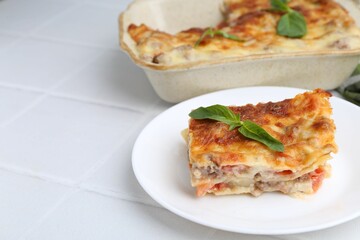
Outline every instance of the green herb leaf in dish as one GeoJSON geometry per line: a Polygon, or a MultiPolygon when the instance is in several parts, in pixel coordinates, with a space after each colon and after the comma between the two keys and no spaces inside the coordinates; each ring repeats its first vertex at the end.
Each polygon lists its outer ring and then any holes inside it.
{"type": "Polygon", "coordinates": [[[203,32],[203,33],[200,37],[196,42],[194,46],[195,48],[199,46],[202,41],[203,41],[206,36],[208,36],[211,38],[212,38],[216,35],[218,35],[224,37],[224,38],[236,41],[243,42],[240,38],[235,35],[227,33],[221,30],[216,30],[212,28],[208,28],[207,30],[203,32]]]}
{"type": "Polygon", "coordinates": [[[284,151],[284,145],[278,140],[273,137],[260,126],[253,122],[249,120],[242,121],[239,115],[235,114],[230,108],[218,104],[207,107],[201,107],[192,111],[189,116],[194,119],[210,119],[225,123],[225,124],[229,125],[229,130],[232,130],[238,127],[238,131],[244,136],[259,142],[265,145],[271,149],[275,151],[282,152],[284,151]]]}
{"type": "Polygon", "coordinates": [[[288,1],[284,0],[272,0],[270,1],[272,9],[271,10],[275,11],[279,11],[284,13],[286,14],[282,15],[277,25],[277,34],[281,35],[282,36],[293,38],[300,38],[307,34],[307,28],[306,21],[303,15],[299,12],[292,9],[287,5],[288,1]]]}

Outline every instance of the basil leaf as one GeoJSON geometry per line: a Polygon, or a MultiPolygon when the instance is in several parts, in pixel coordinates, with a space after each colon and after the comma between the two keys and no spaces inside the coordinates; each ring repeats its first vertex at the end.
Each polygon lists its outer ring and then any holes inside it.
{"type": "Polygon", "coordinates": [[[210,119],[226,123],[230,126],[230,130],[232,130],[237,127],[241,126],[240,116],[235,114],[235,113],[228,108],[224,106],[220,105],[211,105],[213,106],[205,107],[207,108],[201,107],[193,111],[188,115],[192,118],[197,119],[210,119]]]}
{"type": "Polygon", "coordinates": [[[260,142],[264,144],[273,150],[282,152],[284,151],[284,147],[282,143],[274,138],[269,134],[265,130],[255,123],[248,120],[244,121],[241,121],[240,116],[235,114],[232,110],[225,106],[219,105],[214,105],[207,107],[201,107],[192,111],[189,116],[194,119],[210,119],[218,121],[225,123],[229,125],[229,130],[233,130],[237,127],[241,127],[237,130],[246,137],[260,142]]]}
{"type": "Polygon", "coordinates": [[[200,37],[196,42],[194,46],[195,48],[198,47],[203,40],[207,35],[210,35],[212,38],[214,34],[212,29],[210,28],[207,29],[207,30],[203,32],[203,33],[200,37]]]}
{"type": "Polygon", "coordinates": [[[303,15],[296,11],[291,10],[291,11],[283,15],[280,19],[277,26],[277,33],[280,35],[292,38],[296,38],[303,37],[307,32],[307,28],[305,19],[303,15]]]}
{"type": "Polygon", "coordinates": [[[267,146],[271,149],[275,151],[283,152],[284,151],[284,147],[282,143],[276,139],[274,138],[262,128],[258,125],[252,121],[246,120],[247,121],[243,121],[243,125],[238,129],[239,132],[246,137],[260,142],[267,146]]]}
{"type": "Polygon", "coordinates": [[[203,40],[206,36],[210,36],[212,39],[215,35],[219,35],[225,38],[236,41],[242,41],[240,42],[244,41],[242,40],[238,37],[235,35],[227,33],[221,30],[215,30],[211,28],[208,28],[200,37],[196,42],[194,46],[194,48],[198,47],[203,40]]]}
{"type": "Polygon", "coordinates": [[[221,30],[216,30],[214,33],[214,34],[223,36],[225,38],[236,41],[244,41],[242,40],[238,37],[235,35],[230,34],[225,32],[221,30]]]}
{"type": "Polygon", "coordinates": [[[272,8],[270,10],[280,11],[285,13],[280,19],[277,25],[277,34],[279,35],[288,37],[293,38],[299,38],[304,36],[307,32],[307,27],[306,22],[304,16],[300,13],[292,9],[287,5],[288,1],[289,0],[270,0],[270,3],[272,8]]]}
{"type": "Polygon", "coordinates": [[[286,5],[288,1],[286,0],[271,0],[270,3],[273,10],[283,11],[284,12],[288,12],[290,8],[286,5]]]}

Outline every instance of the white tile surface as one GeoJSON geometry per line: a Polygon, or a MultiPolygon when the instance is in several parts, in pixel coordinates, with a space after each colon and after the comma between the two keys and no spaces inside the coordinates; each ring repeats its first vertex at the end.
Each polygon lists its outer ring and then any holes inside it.
{"type": "Polygon", "coordinates": [[[46,182],[35,178],[27,177],[7,172],[0,169],[0,239],[9,240],[16,239],[25,232],[56,204],[69,190],[69,189],[63,186],[46,182]]]}
{"type": "Polygon", "coordinates": [[[4,87],[0,87],[0,125],[9,120],[28,106],[40,96],[41,94],[18,90],[5,88],[4,87]]]}
{"type": "Polygon", "coordinates": [[[104,0],[100,1],[96,0],[84,0],[84,2],[96,4],[105,4],[110,5],[114,7],[118,7],[121,10],[125,10],[126,6],[132,2],[132,0],[104,0]]]}
{"type": "Polygon", "coordinates": [[[345,240],[355,240],[359,239],[360,233],[360,220],[359,218],[350,222],[342,224],[338,226],[324,230],[307,233],[292,235],[288,235],[282,236],[282,239],[297,240],[320,240],[324,239],[329,240],[336,240],[340,239],[345,240]]]}
{"type": "Polygon", "coordinates": [[[101,53],[99,50],[80,46],[76,46],[38,40],[32,39],[25,39],[5,52],[0,59],[0,69],[1,75],[0,82],[3,82],[23,86],[28,86],[43,89],[48,89],[79,68],[101,53]]]}
{"type": "Polygon", "coordinates": [[[117,10],[118,12],[119,13],[125,10],[128,5],[133,1],[131,0],[104,0],[100,1],[96,0],[84,0],[84,2],[93,4],[94,5],[107,6],[111,6],[112,8],[117,10]]]}
{"type": "Polygon", "coordinates": [[[118,43],[117,18],[119,14],[119,10],[109,6],[87,4],[83,4],[53,21],[48,25],[39,30],[36,35],[62,40],[76,42],[80,44],[88,44],[108,48],[118,49],[118,43]]]}
{"type": "Polygon", "coordinates": [[[169,103],[164,101],[159,99],[159,100],[156,104],[151,110],[151,111],[153,115],[152,119],[153,118],[162,112],[166,110],[175,105],[174,103],[169,103]]]}
{"type": "Polygon", "coordinates": [[[7,48],[7,47],[18,39],[18,37],[12,36],[1,34],[0,35],[0,53],[1,55],[1,51],[7,48]]]}
{"type": "Polygon", "coordinates": [[[55,98],[48,98],[42,103],[26,114],[5,128],[0,130],[0,163],[19,167],[37,173],[50,176],[63,178],[69,181],[77,181],[97,162],[113,151],[114,146],[119,145],[123,141],[125,135],[137,121],[140,116],[138,113],[66,100],[55,98]]]}
{"type": "MultiPolygon", "coordinates": [[[[135,141],[134,137],[132,137],[122,145],[118,149],[102,166],[81,185],[85,188],[114,195],[127,199],[131,199],[142,202],[154,205],[159,206],[142,188],[135,177],[131,164],[131,154],[133,145],[135,141]]],[[[135,133],[134,136],[138,136],[135,133]]]]}
{"type": "Polygon", "coordinates": [[[77,194],[63,204],[40,226],[26,239],[31,240],[48,239],[50,235],[52,240],[72,240],[85,239],[89,240],[96,239],[175,239],[207,239],[207,237],[213,230],[184,220],[163,209],[124,201],[110,198],[106,198],[95,194],[81,192],[77,194]]]}
{"type": "Polygon", "coordinates": [[[72,6],[71,4],[49,0],[6,0],[4,1],[0,1],[0,31],[3,30],[25,34],[30,32],[41,25],[45,23],[57,15],[61,13],[72,6]]]}
{"type": "Polygon", "coordinates": [[[143,71],[132,63],[128,57],[123,53],[119,51],[107,51],[95,61],[80,72],[72,77],[57,89],[54,91],[66,95],[81,97],[85,99],[97,100],[103,102],[141,110],[147,109],[156,102],[159,98],[152,88],[143,71]]]}
{"type": "Polygon", "coordinates": [[[231,240],[242,240],[240,239],[249,240],[274,240],[279,238],[272,236],[250,235],[228,232],[217,230],[216,231],[209,239],[212,240],[222,239],[231,240]]]}

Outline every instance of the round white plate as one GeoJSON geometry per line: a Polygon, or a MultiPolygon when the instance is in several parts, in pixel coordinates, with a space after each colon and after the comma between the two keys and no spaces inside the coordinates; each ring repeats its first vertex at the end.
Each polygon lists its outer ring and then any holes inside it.
{"type": "Polygon", "coordinates": [[[133,169],[138,180],[147,193],[155,200],[163,206],[174,213],[194,222],[215,228],[235,232],[253,234],[287,234],[305,232],[327,228],[350,220],[360,215],[360,151],[358,138],[360,134],[360,108],[339,98],[332,97],[333,117],[337,126],[336,139],[339,151],[330,162],[333,168],[332,177],[324,180],[323,185],[315,195],[308,196],[303,199],[298,199],[277,193],[266,193],[257,198],[245,195],[195,197],[194,189],[190,186],[190,176],[188,165],[187,147],[179,132],[187,127],[189,111],[202,106],[207,106],[215,104],[232,105],[243,105],[249,103],[255,104],[259,102],[278,101],[292,97],[307,90],[300,89],[277,87],[252,87],[227,90],[213,93],[194,98],[174,106],[156,117],[143,129],[134,146],[132,156],[133,169]]]}

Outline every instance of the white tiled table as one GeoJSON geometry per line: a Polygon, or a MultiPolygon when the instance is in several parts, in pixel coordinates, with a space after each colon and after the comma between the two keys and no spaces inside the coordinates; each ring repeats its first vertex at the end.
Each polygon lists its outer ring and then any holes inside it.
{"type": "Polygon", "coordinates": [[[360,239],[360,219],[326,230],[305,234],[282,236],[251,236],[220,231],[195,224],[179,217],[161,207],[148,196],[137,183],[131,168],[131,150],[136,137],[144,126],[157,114],[171,106],[158,98],[147,81],[143,72],[132,63],[118,48],[117,17],[130,0],[0,0],[0,240],[23,239],[45,240],[52,239],[66,240],[73,239],[282,239],[340,239],[360,239]]]}

